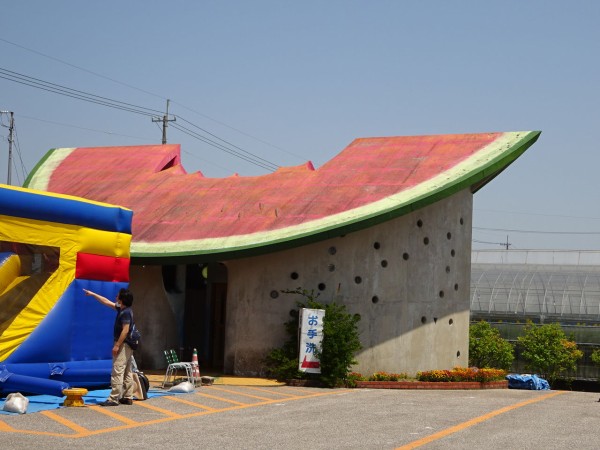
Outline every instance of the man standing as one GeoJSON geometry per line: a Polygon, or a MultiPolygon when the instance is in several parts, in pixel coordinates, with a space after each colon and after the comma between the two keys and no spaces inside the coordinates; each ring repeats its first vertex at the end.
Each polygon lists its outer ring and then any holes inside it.
{"type": "Polygon", "coordinates": [[[105,297],[91,291],[84,289],[85,295],[93,297],[102,304],[113,309],[117,312],[114,325],[113,337],[114,341],[112,351],[111,393],[108,399],[100,404],[102,406],[117,406],[120,404],[132,405],[133,401],[133,380],[130,361],[133,353],[132,348],[126,343],[126,339],[133,324],[133,316],[131,308],[133,301],[133,294],[127,289],[121,289],[118,294],[115,302],[110,301],[105,297]]]}

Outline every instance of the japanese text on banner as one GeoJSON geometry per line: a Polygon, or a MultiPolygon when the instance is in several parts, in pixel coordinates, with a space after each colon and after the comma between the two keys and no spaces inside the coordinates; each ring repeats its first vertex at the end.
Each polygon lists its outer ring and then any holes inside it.
{"type": "Polygon", "coordinates": [[[302,308],[300,311],[300,340],[299,363],[299,370],[308,373],[321,373],[320,362],[316,354],[321,348],[323,336],[323,319],[325,314],[325,310],[319,309],[312,309],[302,308]]]}

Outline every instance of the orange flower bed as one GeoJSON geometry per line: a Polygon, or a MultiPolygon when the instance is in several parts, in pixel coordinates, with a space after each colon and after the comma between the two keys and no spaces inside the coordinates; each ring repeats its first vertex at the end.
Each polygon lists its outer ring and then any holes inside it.
{"type": "Polygon", "coordinates": [[[384,372],[378,372],[367,378],[356,372],[349,374],[347,381],[347,387],[399,389],[503,389],[508,388],[508,383],[505,379],[506,371],[498,369],[485,369],[456,367],[452,370],[436,370],[417,373],[417,380],[408,380],[407,374],[392,374],[384,372]]]}

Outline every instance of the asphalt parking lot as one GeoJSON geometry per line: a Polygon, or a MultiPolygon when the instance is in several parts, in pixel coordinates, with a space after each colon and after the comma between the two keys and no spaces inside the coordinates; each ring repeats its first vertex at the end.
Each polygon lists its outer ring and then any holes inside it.
{"type": "Polygon", "coordinates": [[[327,389],[281,386],[212,386],[200,387],[193,393],[158,397],[142,402],[110,408],[94,406],[64,408],[23,415],[0,416],[0,445],[2,449],[63,449],[67,447],[93,449],[118,448],[157,448],[198,447],[204,450],[237,448],[242,449],[445,449],[449,448],[526,449],[597,449],[600,441],[598,393],[559,391],[492,390],[458,391],[388,390],[378,389],[327,389]]]}

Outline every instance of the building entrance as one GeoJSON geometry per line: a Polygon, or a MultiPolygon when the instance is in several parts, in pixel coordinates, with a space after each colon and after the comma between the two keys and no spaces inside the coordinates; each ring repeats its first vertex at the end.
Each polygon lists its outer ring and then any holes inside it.
{"type": "Polygon", "coordinates": [[[191,353],[196,347],[201,372],[208,371],[222,371],[224,363],[227,286],[227,269],[225,265],[218,263],[210,263],[208,264],[192,264],[186,266],[186,281],[183,342],[185,347],[184,356],[187,360],[191,360],[191,353]]]}

